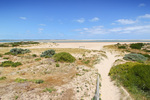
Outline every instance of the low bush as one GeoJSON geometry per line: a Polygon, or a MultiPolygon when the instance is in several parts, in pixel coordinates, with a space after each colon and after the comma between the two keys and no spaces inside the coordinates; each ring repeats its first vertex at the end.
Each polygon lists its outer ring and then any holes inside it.
{"type": "Polygon", "coordinates": [[[0,58],[1,57],[4,55],[0,54],[0,58]]]}
{"type": "Polygon", "coordinates": [[[142,99],[147,100],[143,98],[149,98],[150,100],[150,74],[149,76],[150,72],[150,65],[141,64],[136,62],[137,63],[130,62],[126,62],[128,63],[118,65],[111,68],[110,73],[109,71],[109,76],[110,76],[112,80],[116,80],[122,85],[127,88],[127,90],[135,96],[135,99],[139,98],[137,99],[141,100],[142,99]]]}
{"type": "Polygon", "coordinates": [[[32,52],[28,49],[15,48],[14,48],[10,50],[10,53],[17,55],[18,54],[23,54],[32,52]]]}
{"type": "Polygon", "coordinates": [[[130,53],[131,54],[127,54],[122,58],[129,61],[132,61],[143,62],[147,60],[147,57],[144,56],[140,54],[130,53]]]}
{"type": "Polygon", "coordinates": [[[4,76],[0,77],[0,80],[5,80],[6,78],[7,77],[4,76]]]}
{"type": "Polygon", "coordinates": [[[135,49],[141,49],[144,45],[144,43],[132,43],[134,44],[130,44],[130,48],[135,49]]]}
{"type": "Polygon", "coordinates": [[[34,80],[34,83],[39,84],[43,83],[45,81],[41,80],[34,80]]]}
{"type": "Polygon", "coordinates": [[[126,46],[122,45],[123,46],[118,46],[118,49],[126,49],[126,46]]]}
{"type": "Polygon", "coordinates": [[[32,54],[33,57],[37,57],[37,55],[36,54],[32,54]]]}
{"type": "Polygon", "coordinates": [[[35,61],[40,61],[42,59],[40,58],[36,58],[35,61]]]}
{"type": "Polygon", "coordinates": [[[55,50],[51,49],[52,50],[48,50],[41,53],[43,54],[39,55],[42,57],[46,57],[47,58],[51,57],[55,54],[55,50]]]}
{"type": "Polygon", "coordinates": [[[6,61],[2,62],[2,64],[0,66],[5,67],[11,67],[9,66],[13,67],[16,67],[20,65],[23,65],[19,62],[15,62],[15,63],[11,61],[6,61]]]}
{"type": "Polygon", "coordinates": [[[5,57],[2,59],[9,59],[9,57],[5,57]]]}
{"type": "Polygon", "coordinates": [[[54,57],[55,61],[66,62],[70,62],[71,63],[75,61],[76,60],[75,57],[74,57],[69,53],[65,52],[61,52],[54,55],[54,57]]]}
{"type": "Polygon", "coordinates": [[[60,67],[61,66],[57,63],[56,62],[56,67],[60,67]]]}

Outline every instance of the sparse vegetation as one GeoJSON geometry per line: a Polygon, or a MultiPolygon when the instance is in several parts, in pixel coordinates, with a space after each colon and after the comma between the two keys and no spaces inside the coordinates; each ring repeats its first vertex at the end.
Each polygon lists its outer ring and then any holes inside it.
{"type": "Polygon", "coordinates": [[[0,66],[5,67],[11,67],[9,66],[13,67],[16,67],[20,65],[22,65],[22,63],[18,62],[6,61],[2,62],[2,64],[0,66]]]}
{"type": "Polygon", "coordinates": [[[1,57],[4,55],[0,54],[0,58],[1,57]]]}
{"type": "Polygon", "coordinates": [[[0,47],[14,47],[23,45],[34,44],[39,44],[39,42],[35,42],[31,41],[25,42],[21,41],[23,42],[18,42],[6,43],[0,44],[0,47]]]}
{"type": "Polygon", "coordinates": [[[122,58],[129,61],[145,62],[147,59],[148,58],[140,54],[130,53],[131,54],[127,54],[122,58]]]}
{"type": "Polygon", "coordinates": [[[43,91],[45,92],[48,91],[50,93],[54,91],[56,91],[56,89],[52,87],[51,88],[47,88],[43,91]]]}
{"type": "Polygon", "coordinates": [[[73,57],[70,53],[64,52],[60,52],[62,53],[58,53],[54,55],[54,57],[55,61],[66,62],[70,62],[71,63],[75,61],[76,60],[75,57],[73,57]]]}
{"type": "Polygon", "coordinates": [[[0,77],[0,80],[5,80],[6,78],[7,77],[4,76],[0,77]]]}
{"type": "Polygon", "coordinates": [[[47,50],[41,53],[43,54],[39,55],[42,57],[46,57],[47,58],[51,57],[55,54],[55,50],[51,49],[52,50],[47,50]]]}
{"type": "Polygon", "coordinates": [[[5,57],[2,59],[9,59],[9,57],[5,57]]]}
{"type": "Polygon", "coordinates": [[[15,82],[21,83],[26,82],[32,82],[38,84],[40,84],[44,82],[43,80],[39,79],[40,80],[32,79],[34,80],[26,79],[17,78],[16,80],[15,78],[15,82]]]}

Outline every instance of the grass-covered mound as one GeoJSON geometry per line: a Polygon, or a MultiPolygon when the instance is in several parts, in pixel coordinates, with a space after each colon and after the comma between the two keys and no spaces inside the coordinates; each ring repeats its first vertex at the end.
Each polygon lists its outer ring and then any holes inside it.
{"type": "Polygon", "coordinates": [[[1,63],[0,66],[5,67],[10,67],[11,66],[12,67],[16,67],[22,65],[22,63],[18,62],[6,61],[5,61],[1,63]]]}
{"type": "Polygon", "coordinates": [[[74,57],[69,53],[65,52],[61,52],[54,55],[54,57],[55,61],[66,62],[70,62],[71,63],[75,61],[76,60],[75,57],[74,57]]]}
{"type": "Polygon", "coordinates": [[[142,54],[130,53],[131,54],[127,54],[122,58],[129,61],[145,62],[147,59],[148,58],[142,55],[142,54]]]}
{"type": "Polygon", "coordinates": [[[127,88],[127,89],[135,98],[136,99],[138,98],[139,100],[142,99],[150,99],[150,65],[140,64],[141,63],[126,62],[128,63],[118,65],[111,68],[110,72],[109,73],[109,74],[112,79],[112,80],[116,80],[122,85],[127,88]]]}
{"type": "Polygon", "coordinates": [[[46,57],[47,58],[51,57],[55,54],[55,50],[51,49],[52,50],[47,50],[41,53],[43,54],[39,55],[42,57],[46,57]]]}

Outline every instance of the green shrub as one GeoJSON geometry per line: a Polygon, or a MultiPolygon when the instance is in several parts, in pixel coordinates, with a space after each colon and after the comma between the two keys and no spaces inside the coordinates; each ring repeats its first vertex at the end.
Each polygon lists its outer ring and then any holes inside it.
{"type": "Polygon", "coordinates": [[[11,61],[6,61],[2,62],[2,64],[0,66],[5,67],[11,67],[9,66],[13,67],[16,67],[20,65],[23,65],[19,62],[15,62],[15,63],[11,61]]]}
{"type": "Polygon", "coordinates": [[[38,84],[40,84],[44,82],[44,81],[40,79],[39,80],[33,79],[35,80],[25,79],[17,78],[16,77],[15,82],[21,83],[25,82],[29,81],[27,82],[32,82],[38,84]]]}
{"type": "Polygon", "coordinates": [[[85,64],[89,64],[90,62],[90,60],[86,60],[86,61],[83,60],[82,62],[85,64]]]}
{"type": "Polygon", "coordinates": [[[6,78],[7,77],[4,76],[0,77],[0,80],[5,80],[6,78]]]}
{"type": "Polygon", "coordinates": [[[37,57],[37,55],[36,54],[32,54],[33,57],[37,57]]]}
{"type": "Polygon", "coordinates": [[[61,66],[57,63],[56,62],[56,67],[60,67],[61,66]]]}
{"type": "Polygon", "coordinates": [[[123,59],[131,61],[134,61],[143,62],[147,60],[147,57],[144,56],[140,54],[130,53],[131,54],[126,54],[123,58],[123,59]]]}
{"type": "Polygon", "coordinates": [[[1,57],[4,55],[0,54],[0,58],[1,57]]]}
{"type": "Polygon", "coordinates": [[[52,57],[55,53],[56,52],[52,49],[50,50],[49,50],[42,52],[43,53],[39,56],[43,57],[47,57],[46,58],[52,57]]]}
{"type": "Polygon", "coordinates": [[[122,45],[123,46],[118,46],[119,49],[126,49],[126,46],[122,45]]]}
{"type": "Polygon", "coordinates": [[[0,66],[4,67],[8,67],[12,66],[13,62],[11,61],[6,61],[2,62],[0,66]]]}
{"type": "Polygon", "coordinates": [[[22,63],[18,62],[16,62],[12,64],[12,67],[16,67],[22,65],[22,63]]]}
{"type": "Polygon", "coordinates": [[[64,52],[60,52],[62,53],[55,54],[54,57],[55,61],[67,62],[71,62],[71,63],[75,61],[75,59],[70,53],[64,52]]]}
{"type": "Polygon", "coordinates": [[[3,55],[16,55],[10,52],[7,52],[3,55]]]}
{"type": "Polygon", "coordinates": [[[34,80],[34,83],[39,84],[43,83],[45,81],[41,80],[34,80]]]}
{"type": "Polygon", "coordinates": [[[130,48],[135,49],[141,49],[144,45],[144,43],[132,43],[134,44],[130,44],[130,48]]]}
{"type": "Polygon", "coordinates": [[[5,57],[2,59],[9,59],[9,57],[5,57]]]}
{"type": "MultiPolygon", "coordinates": [[[[118,82],[122,85],[127,88],[127,90],[135,96],[135,100],[136,99],[142,100],[144,96],[144,98],[149,98],[150,98],[150,93],[149,95],[150,89],[150,65],[140,64],[141,63],[126,62],[128,63],[118,65],[111,68],[109,73],[109,77],[110,76],[112,80],[117,80],[117,82],[118,82]]],[[[145,100],[147,99],[143,99],[145,100]]]]}
{"type": "Polygon", "coordinates": [[[11,53],[17,55],[18,54],[23,54],[32,52],[28,49],[15,48],[14,48],[10,50],[11,53]]]}
{"type": "Polygon", "coordinates": [[[52,91],[56,91],[56,89],[52,87],[51,88],[47,88],[43,91],[46,92],[47,90],[50,94],[52,91]]]}
{"type": "Polygon", "coordinates": [[[36,58],[35,61],[37,61],[41,60],[41,58],[36,58]]]}
{"type": "Polygon", "coordinates": [[[125,82],[129,84],[129,81],[131,85],[132,84],[136,86],[144,91],[150,91],[150,65],[138,64],[140,65],[136,65],[132,68],[130,70],[127,76],[128,82],[125,82]]]}

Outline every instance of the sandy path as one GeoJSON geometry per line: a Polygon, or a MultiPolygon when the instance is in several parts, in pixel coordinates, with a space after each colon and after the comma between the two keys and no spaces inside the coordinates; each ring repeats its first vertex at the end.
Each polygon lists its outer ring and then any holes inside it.
{"type": "Polygon", "coordinates": [[[119,59],[115,57],[115,54],[111,54],[111,53],[107,51],[106,54],[108,58],[103,60],[98,64],[94,67],[98,68],[98,70],[101,76],[102,79],[101,86],[102,84],[101,89],[101,94],[100,92],[101,96],[101,99],[104,100],[120,100],[120,95],[121,95],[118,87],[115,86],[113,82],[111,82],[111,80],[109,76],[108,75],[109,72],[112,65],[115,61],[117,59],[119,59]]]}

